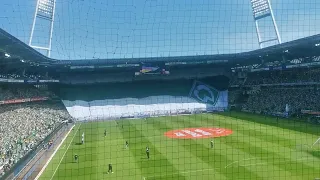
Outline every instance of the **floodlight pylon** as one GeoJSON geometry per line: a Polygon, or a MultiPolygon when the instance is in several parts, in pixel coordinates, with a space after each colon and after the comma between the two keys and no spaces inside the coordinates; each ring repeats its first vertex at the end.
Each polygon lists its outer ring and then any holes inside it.
{"type": "Polygon", "coordinates": [[[33,21],[31,32],[30,34],[29,45],[30,46],[36,49],[42,50],[46,50],[47,52],[47,56],[50,57],[51,53],[51,49],[53,30],[54,20],[55,14],[55,10],[56,0],[37,0],[36,8],[33,21]],[[48,46],[46,47],[40,46],[36,46],[32,45],[32,43],[34,32],[35,27],[37,20],[37,18],[49,21],[50,23],[49,35],[49,39],[48,46]]]}
{"type": "Polygon", "coordinates": [[[251,4],[255,23],[256,31],[260,48],[263,48],[263,44],[268,42],[277,41],[280,45],[282,42],[281,38],[278,28],[273,12],[271,5],[270,0],[251,0],[251,4]],[[258,20],[260,20],[266,18],[267,17],[271,17],[274,29],[276,36],[275,38],[268,39],[262,40],[258,22],[258,20]]]}

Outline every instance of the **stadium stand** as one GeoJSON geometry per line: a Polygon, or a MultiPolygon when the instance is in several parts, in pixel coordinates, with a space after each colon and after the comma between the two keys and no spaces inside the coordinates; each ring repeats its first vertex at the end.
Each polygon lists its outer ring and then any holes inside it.
{"type": "Polygon", "coordinates": [[[263,112],[285,112],[286,103],[290,106],[290,111],[295,113],[299,113],[302,109],[306,109],[316,111],[320,111],[320,106],[318,102],[320,101],[320,93],[318,89],[307,87],[269,87],[265,88],[262,88],[261,91],[255,94],[251,94],[248,99],[247,103],[244,105],[244,109],[254,112],[260,113],[263,112]]]}
{"type": "Polygon", "coordinates": [[[37,88],[36,87],[31,85],[17,84],[10,84],[8,85],[0,85],[0,101],[16,99],[21,99],[39,97],[46,97],[50,96],[50,93],[46,91],[42,91],[37,88]]]}
{"type": "Polygon", "coordinates": [[[318,68],[297,68],[292,70],[272,71],[266,71],[250,73],[249,74],[245,84],[248,85],[255,85],[270,84],[291,83],[319,83],[320,81],[320,69],[318,68]]]}
{"type": "MultiPolygon", "coordinates": [[[[65,121],[68,121],[72,119],[61,102],[53,101],[48,101],[8,104],[0,104],[0,177],[14,165],[29,152],[33,149],[60,124],[65,121]]],[[[44,96],[50,94],[47,92],[41,91],[34,87],[22,85],[2,85],[0,88],[0,96],[1,100],[7,100],[1,102],[6,102],[10,100],[15,99],[38,97],[44,96]]]]}
{"type": "Polygon", "coordinates": [[[303,67],[304,68],[299,68],[279,70],[267,70],[248,73],[246,78],[240,79],[234,78],[230,85],[234,87],[229,92],[229,105],[239,105],[241,110],[262,114],[280,115],[293,116],[301,116],[303,110],[306,110],[314,112],[319,112],[320,110],[319,102],[320,98],[319,87],[320,81],[319,68],[303,67]]]}

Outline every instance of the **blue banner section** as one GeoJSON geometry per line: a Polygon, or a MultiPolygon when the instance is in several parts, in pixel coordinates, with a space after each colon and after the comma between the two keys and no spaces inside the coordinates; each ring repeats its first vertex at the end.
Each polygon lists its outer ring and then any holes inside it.
{"type": "Polygon", "coordinates": [[[194,83],[190,91],[189,96],[190,97],[194,99],[200,103],[203,103],[211,106],[215,108],[219,108],[226,109],[228,106],[228,91],[219,91],[216,89],[210,86],[209,85],[199,81],[194,81],[194,83]]]}

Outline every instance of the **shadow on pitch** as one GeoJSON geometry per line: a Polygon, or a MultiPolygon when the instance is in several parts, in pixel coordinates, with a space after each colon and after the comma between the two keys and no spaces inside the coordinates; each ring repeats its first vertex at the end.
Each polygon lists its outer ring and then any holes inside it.
{"type": "Polygon", "coordinates": [[[82,145],[82,143],[75,143],[75,145],[82,145]]]}

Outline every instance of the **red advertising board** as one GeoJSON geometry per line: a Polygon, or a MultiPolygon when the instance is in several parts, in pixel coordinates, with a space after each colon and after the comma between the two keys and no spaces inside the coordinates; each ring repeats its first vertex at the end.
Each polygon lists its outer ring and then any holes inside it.
{"type": "Polygon", "coordinates": [[[0,104],[16,104],[26,102],[42,101],[48,100],[50,98],[46,97],[36,97],[32,98],[18,99],[4,100],[6,101],[0,101],[0,104]]]}

